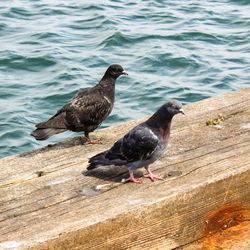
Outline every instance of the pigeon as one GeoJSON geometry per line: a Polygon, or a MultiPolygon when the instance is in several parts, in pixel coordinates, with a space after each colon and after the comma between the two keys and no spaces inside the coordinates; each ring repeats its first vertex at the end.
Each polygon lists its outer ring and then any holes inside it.
{"type": "Polygon", "coordinates": [[[163,180],[160,176],[152,173],[149,166],[161,156],[167,147],[170,135],[170,131],[171,121],[174,115],[180,113],[185,114],[182,108],[182,104],[177,100],[169,100],[146,121],[138,125],[128,132],[124,137],[120,139],[109,149],[96,155],[89,159],[89,164],[86,170],[91,170],[106,165],[126,165],[128,168],[130,177],[124,180],[124,182],[132,181],[130,182],[141,183],[141,178],[135,178],[133,172],[138,168],[144,167],[148,174],[143,177],[149,178],[153,181],[157,179],[163,180]]]}
{"type": "Polygon", "coordinates": [[[88,144],[92,144],[99,143],[98,141],[92,141],[89,136],[89,133],[95,130],[108,116],[111,112],[114,104],[115,84],[117,78],[122,75],[128,75],[121,66],[117,64],[114,64],[109,66],[101,80],[96,86],[92,87],[85,88],[79,91],[69,102],[56,112],[57,113],[48,120],[49,121],[38,123],[36,126],[37,129],[30,134],[35,137],[36,140],[45,140],[55,134],[61,133],[67,130],[78,132],[84,131],[85,136],[88,144]]]}

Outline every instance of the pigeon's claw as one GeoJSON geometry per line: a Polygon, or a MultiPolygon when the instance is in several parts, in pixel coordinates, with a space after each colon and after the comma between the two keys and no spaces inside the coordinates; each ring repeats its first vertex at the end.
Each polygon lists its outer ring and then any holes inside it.
{"type": "Polygon", "coordinates": [[[89,132],[84,132],[84,134],[86,138],[87,142],[84,144],[103,144],[97,140],[94,140],[92,141],[89,136],[89,132]]]}
{"type": "Polygon", "coordinates": [[[134,173],[129,171],[130,175],[130,177],[126,179],[125,178],[125,182],[129,182],[130,181],[136,183],[142,183],[141,179],[142,181],[142,178],[135,178],[133,174],[134,173]]]}
{"type": "Polygon", "coordinates": [[[146,169],[148,173],[148,175],[144,175],[144,178],[150,178],[152,182],[153,181],[156,180],[154,179],[163,180],[163,179],[160,175],[156,175],[152,173],[149,169],[146,169]]]}
{"type": "Polygon", "coordinates": [[[125,182],[129,182],[130,181],[136,183],[142,183],[141,179],[142,181],[142,178],[134,178],[128,177],[130,178],[125,179],[125,182]]]}
{"type": "Polygon", "coordinates": [[[92,140],[89,138],[87,138],[87,142],[84,144],[103,144],[97,140],[92,140]]]}

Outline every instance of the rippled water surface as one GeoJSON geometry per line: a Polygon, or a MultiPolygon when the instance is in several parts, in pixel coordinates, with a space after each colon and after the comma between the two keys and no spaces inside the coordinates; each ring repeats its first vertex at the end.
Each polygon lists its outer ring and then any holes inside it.
{"type": "Polygon", "coordinates": [[[0,157],[23,152],[78,135],[70,132],[57,135],[44,142],[38,142],[29,135],[35,124],[48,119],[80,89],[97,84],[107,67],[113,63],[120,63],[129,74],[118,79],[116,85],[116,101],[112,114],[101,126],[105,127],[151,114],[168,99],[174,98],[186,103],[192,102],[249,86],[250,73],[249,66],[249,53],[250,1],[238,0],[167,1],[140,1],[134,0],[118,1],[32,0],[0,1],[0,150],[0,157]]]}

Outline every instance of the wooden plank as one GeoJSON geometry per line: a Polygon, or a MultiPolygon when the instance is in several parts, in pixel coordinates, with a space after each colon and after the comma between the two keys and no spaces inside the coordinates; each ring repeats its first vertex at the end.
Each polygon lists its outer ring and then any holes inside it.
{"type": "MultiPolygon", "coordinates": [[[[19,155],[4,158],[0,160],[1,171],[0,176],[0,248],[13,248],[22,249],[26,248],[43,249],[124,249],[128,248],[137,249],[170,249],[186,245],[195,240],[203,238],[208,234],[205,229],[204,218],[207,214],[223,207],[236,204],[240,207],[238,216],[242,216],[242,220],[235,222],[235,226],[241,223],[246,223],[249,218],[250,124],[250,87],[235,92],[189,104],[184,107],[187,117],[175,116],[173,123],[173,128],[169,148],[162,158],[153,164],[152,169],[165,177],[164,181],[156,181],[144,180],[140,186],[133,183],[121,184],[120,180],[128,175],[126,168],[109,167],[97,169],[91,175],[85,176],[80,173],[86,168],[88,158],[109,147],[121,136],[143,119],[97,131],[92,134],[102,141],[103,145],[80,145],[79,137],[41,149],[19,155]],[[220,115],[228,117],[217,126],[206,126],[206,120],[215,119],[220,115]],[[96,190],[100,185],[106,185],[102,190],[96,190]]],[[[143,170],[138,170],[137,175],[141,175],[143,170]]]]}

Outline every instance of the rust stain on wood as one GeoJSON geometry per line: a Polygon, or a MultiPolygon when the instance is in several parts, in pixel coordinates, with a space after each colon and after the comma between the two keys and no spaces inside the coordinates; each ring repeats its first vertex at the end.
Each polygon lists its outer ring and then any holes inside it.
{"type": "Polygon", "coordinates": [[[222,230],[212,235],[210,235],[197,242],[198,244],[194,245],[196,249],[229,249],[238,243],[243,241],[249,238],[250,232],[250,225],[249,221],[245,221],[235,226],[231,227],[226,230],[222,230]]]}
{"type": "Polygon", "coordinates": [[[210,212],[203,217],[202,222],[204,226],[204,237],[201,242],[204,248],[215,249],[223,249],[230,246],[234,245],[236,243],[248,238],[250,234],[249,211],[244,205],[237,203],[228,204],[221,207],[215,210],[210,212]]]}
{"type": "Polygon", "coordinates": [[[245,207],[238,203],[234,203],[232,204],[228,204],[223,206],[219,208],[214,211],[212,211],[205,215],[202,220],[204,227],[204,235],[212,234],[217,232],[221,230],[224,230],[231,227],[239,224],[247,219],[247,210],[245,207]]]}

